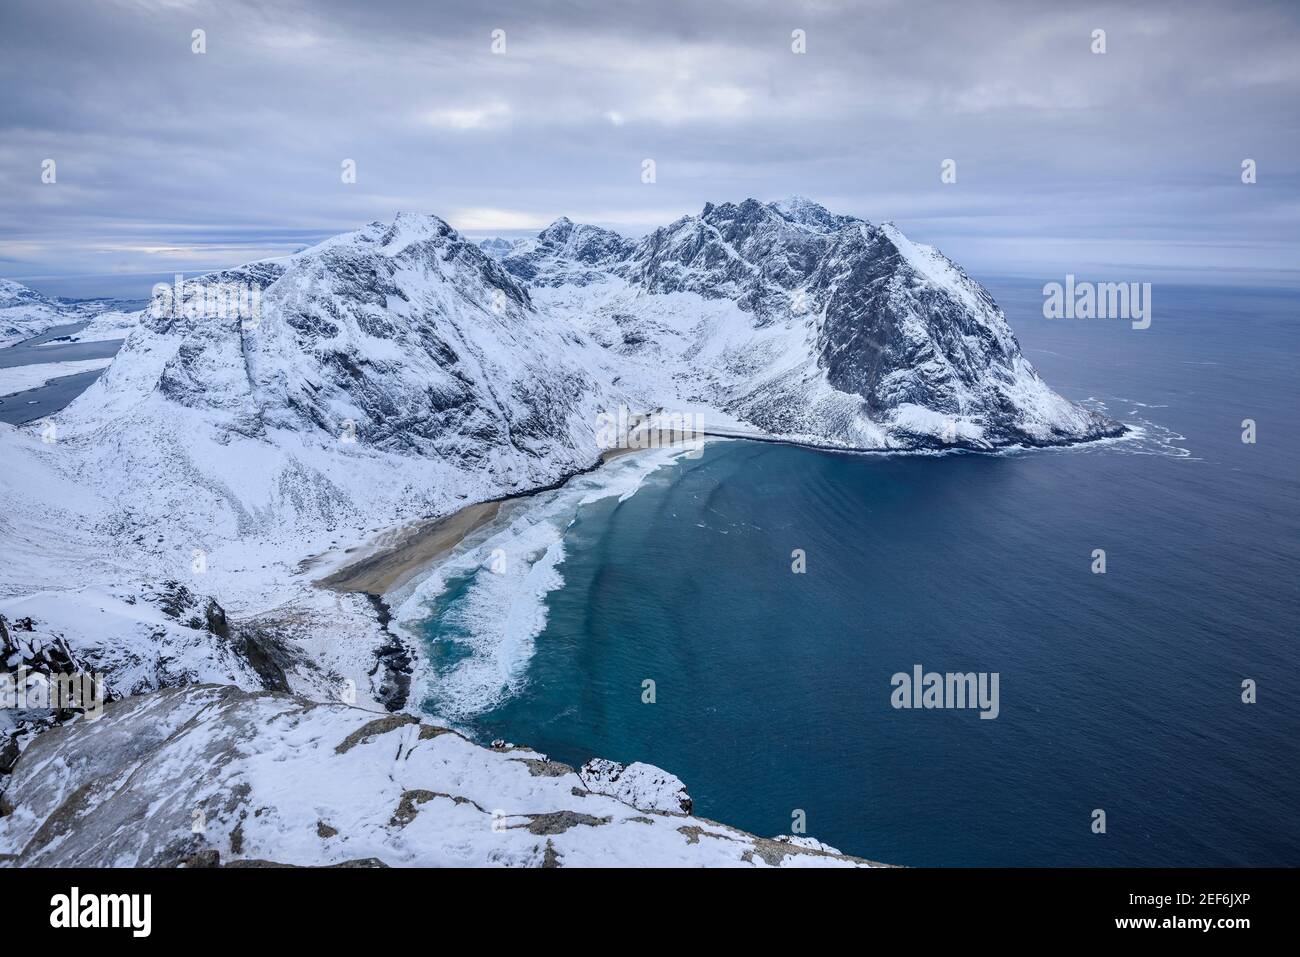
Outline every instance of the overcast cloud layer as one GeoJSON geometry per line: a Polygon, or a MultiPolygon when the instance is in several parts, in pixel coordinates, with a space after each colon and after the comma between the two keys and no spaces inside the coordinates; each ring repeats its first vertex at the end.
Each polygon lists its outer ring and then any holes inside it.
{"type": "Polygon", "coordinates": [[[976,274],[1058,276],[1067,271],[1109,279],[1178,277],[1246,282],[1286,280],[1299,265],[1300,178],[1297,174],[1300,6],[1292,3],[1103,3],[1095,4],[870,2],[545,3],[315,2],[264,3],[140,0],[90,3],[2,0],[0,25],[0,273],[57,295],[146,294],[154,279],[274,256],[404,209],[436,213],[472,236],[530,234],[562,214],[636,235],[713,202],[800,194],[873,221],[895,220],[914,239],[936,244],[976,274]],[[1241,162],[1256,160],[1258,183],[1241,183],[1241,162]],[[1106,54],[1091,53],[1092,30],[1106,30],[1106,54]],[[340,182],[343,160],[356,160],[357,183],[340,182]],[[956,160],[957,183],[939,180],[943,160],[956,160]],[[41,183],[41,163],[57,162],[57,183],[41,183]],[[790,50],[794,29],[806,31],[806,55],[790,50]],[[194,29],[206,31],[206,54],[191,53],[194,29]],[[645,158],[655,159],[657,182],[640,181],[645,158]],[[492,53],[492,30],[505,30],[505,54],[492,53]]]}

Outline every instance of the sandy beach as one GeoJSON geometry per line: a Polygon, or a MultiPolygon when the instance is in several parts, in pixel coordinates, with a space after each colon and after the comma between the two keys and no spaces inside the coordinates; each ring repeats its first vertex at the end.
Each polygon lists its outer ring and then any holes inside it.
{"type": "MultiPolygon", "coordinates": [[[[616,458],[641,449],[626,447],[604,450],[593,466],[550,485],[491,501],[471,504],[443,517],[419,521],[385,533],[367,544],[368,554],[347,563],[314,582],[319,587],[342,592],[360,592],[378,597],[398,589],[421,570],[443,556],[469,535],[495,518],[504,504],[562,486],[575,476],[596,470],[616,458]]],[[[303,564],[306,569],[321,556],[317,556],[303,564]]]]}
{"type": "Polygon", "coordinates": [[[375,551],[319,580],[314,584],[336,591],[357,592],[380,596],[401,586],[423,567],[447,552],[473,531],[495,518],[503,502],[498,500],[468,505],[446,516],[410,525],[393,533],[390,541],[379,543],[375,551]]]}

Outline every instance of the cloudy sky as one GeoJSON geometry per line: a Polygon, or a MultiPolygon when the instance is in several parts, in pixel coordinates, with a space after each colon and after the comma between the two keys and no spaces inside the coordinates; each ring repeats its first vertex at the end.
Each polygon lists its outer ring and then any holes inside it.
{"type": "Polygon", "coordinates": [[[404,209],[437,213],[471,236],[524,235],[563,215],[637,235],[715,201],[806,195],[839,212],[897,222],[910,236],[939,246],[977,275],[1209,280],[1287,282],[1300,266],[1299,4],[1281,3],[958,3],[712,0],[678,4],[601,0],[474,2],[115,0],[2,0],[0,33],[0,274],[62,295],[144,295],[156,279],[277,255],[404,209]],[[1258,183],[1241,183],[1242,160],[1256,160],[1258,183]],[[956,161],[956,183],[940,182],[945,159],[956,161]],[[805,31],[806,54],[792,52],[793,30],[805,31]],[[192,53],[195,29],[206,31],[206,53],[192,53]],[[655,160],[656,182],[642,183],[644,159],[655,160]],[[356,183],[341,182],[346,159],[356,161],[356,183]],[[1105,30],[1106,53],[1092,53],[1096,29],[1105,30]],[[41,182],[46,159],[55,160],[56,182],[41,182]],[[496,30],[504,31],[504,52],[492,51],[496,30]]]}

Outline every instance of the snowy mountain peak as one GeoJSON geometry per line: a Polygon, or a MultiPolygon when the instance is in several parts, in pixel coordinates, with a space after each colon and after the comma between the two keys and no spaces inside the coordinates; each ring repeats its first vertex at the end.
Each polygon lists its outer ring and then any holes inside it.
{"type": "Polygon", "coordinates": [[[500,260],[523,240],[514,240],[496,237],[479,240],[478,245],[489,257],[500,260]]]}
{"type": "Polygon", "coordinates": [[[832,231],[862,220],[850,216],[833,214],[828,209],[812,200],[796,194],[768,205],[784,218],[793,223],[824,231],[832,231]]]}
{"type": "Polygon", "coordinates": [[[54,305],[49,299],[40,293],[16,281],[5,279],[0,279],[0,310],[18,306],[54,305]]]}
{"type": "Polygon", "coordinates": [[[391,224],[386,227],[380,240],[383,246],[396,249],[403,248],[417,242],[445,240],[461,241],[461,237],[454,228],[436,215],[402,211],[398,213],[391,224]]]}
{"type": "Polygon", "coordinates": [[[538,240],[545,242],[554,242],[563,243],[571,233],[575,224],[566,216],[560,216],[538,234],[538,240]]]}
{"type": "Polygon", "coordinates": [[[56,325],[76,321],[75,310],[66,305],[51,299],[23,284],[12,280],[0,279],[0,346],[4,346],[31,336],[37,335],[56,325]]]}
{"type": "Polygon", "coordinates": [[[546,286],[566,284],[584,285],[599,277],[598,269],[615,263],[625,257],[634,245],[616,232],[591,225],[575,223],[566,216],[562,216],[540,232],[535,239],[519,241],[504,249],[495,247],[504,266],[512,275],[531,284],[546,286]]]}
{"type": "Polygon", "coordinates": [[[626,253],[632,243],[614,231],[591,225],[574,223],[567,217],[561,217],[536,237],[542,245],[550,247],[556,254],[590,263],[606,261],[626,253]]]}

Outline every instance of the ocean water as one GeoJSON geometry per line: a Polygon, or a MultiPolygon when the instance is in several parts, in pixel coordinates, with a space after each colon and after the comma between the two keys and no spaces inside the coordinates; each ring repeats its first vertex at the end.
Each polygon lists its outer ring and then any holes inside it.
{"type": "MultiPolygon", "coordinates": [[[[1300,577],[1300,467],[1296,296],[1286,291],[1156,287],[1152,326],[1138,331],[1121,322],[1042,320],[1040,287],[996,282],[991,287],[1044,379],[1066,396],[1102,407],[1137,430],[1128,440],[1064,450],[925,456],[846,455],[741,441],[709,443],[702,455],[647,470],[636,492],[577,499],[536,555],[546,575],[511,593],[495,615],[532,624],[527,646],[474,646],[464,607],[483,598],[492,573],[470,559],[408,609],[434,663],[424,688],[431,710],[447,710],[439,690],[471,659],[495,674],[496,693],[456,701],[456,719],[483,740],[506,737],[576,764],[592,756],[657,763],[683,778],[700,813],[768,836],[789,831],[795,811],[806,814],[807,833],[853,854],[904,865],[1300,865],[1300,671],[1297,648],[1300,577]],[[890,707],[892,674],[924,670],[999,673],[999,716],[987,721],[975,710],[903,710],[890,707]],[[1245,418],[1257,421],[1257,443],[1240,441],[1245,418]],[[1257,682],[1257,704],[1241,702],[1244,679],[1257,682]],[[806,553],[806,574],[790,570],[794,548],[806,553]],[[1094,809],[1106,811],[1106,833],[1092,833],[1094,809]],[[1106,574],[1090,570],[1098,547],[1106,551],[1106,574]],[[645,679],[655,681],[655,703],[641,700],[645,679]]],[[[469,545],[488,551],[494,532],[469,545]]]]}
{"type": "MultiPolygon", "coordinates": [[[[87,326],[89,322],[79,322],[54,327],[41,334],[0,350],[0,368],[7,368],[114,356],[122,344],[120,339],[75,343],[62,343],[59,339],[79,331],[87,326]]],[[[16,425],[56,413],[83,392],[106,370],[99,369],[56,378],[39,387],[0,397],[0,421],[16,425]]]]}

